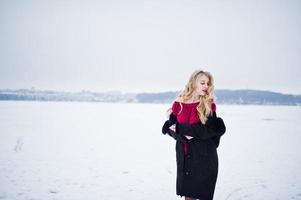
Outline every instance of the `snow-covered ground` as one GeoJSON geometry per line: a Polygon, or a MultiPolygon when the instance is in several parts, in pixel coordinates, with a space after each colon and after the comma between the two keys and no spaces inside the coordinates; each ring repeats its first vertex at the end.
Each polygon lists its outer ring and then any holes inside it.
{"type": "MultiPolygon", "coordinates": [[[[175,141],[171,138],[161,134],[161,127],[166,117],[165,112],[169,105],[165,104],[133,104],[109,103],[31,102],[4,101],[0,103],[0,199],[15,200],[54,200],[102,200],[131,199],[138,200],[163,199],[167,200],[180,199],[175,193],[176,166],[175,161],[175,141]]],[[[227,106],[217,105],[218,115],[224,118],[227,128],[227,133],[222,137],[219,149],[219,172],[215,195],[215,200],[229,200],[248,199],[252,200],[301,199],[301,150],[300,146],[301,136],[301,107],[281,106],[227,106]]]]}

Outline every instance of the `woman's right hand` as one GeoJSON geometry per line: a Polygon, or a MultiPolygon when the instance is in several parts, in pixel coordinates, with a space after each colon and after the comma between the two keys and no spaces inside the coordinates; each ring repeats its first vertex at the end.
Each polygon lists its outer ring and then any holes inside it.
{"type": "Polygon", "coordinates": [[[184,135],[188,140],[192,139],[193,137],[192,136],[184,135]]]}
{"type": "MultiPolygon", "coordinates": [[[[169,129],[176,133],[176,124],[174,124],[170,126],[169,129]]],[[[193,138],[192,136],[184,135],[188,140],[189,138],[189,140],[193,138]]]]}

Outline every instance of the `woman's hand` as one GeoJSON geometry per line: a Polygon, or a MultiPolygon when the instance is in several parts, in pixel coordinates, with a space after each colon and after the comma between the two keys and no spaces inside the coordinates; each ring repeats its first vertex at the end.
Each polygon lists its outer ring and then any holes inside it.
{"type": "Polygon", "coordinates": [[[169,129],[170,129],[174,132],[176,132],[176,124],[174,124],[170,126],[169,129]]]}
{"type": "Polygon", "coordinates": [[[184,135],[188,140],[192,139],[193,137],[192,136],[184,135]]]}
{"type": "MultiPolygon", "coordinates": [[[[175,132],[176,132],[176,124],[174,124],[170,126],[169,129],[170,129],[175,132]]],[[[189,140],[193,138],[192,136],[184,135],[188,140],[189,138],[189,140]]]]}

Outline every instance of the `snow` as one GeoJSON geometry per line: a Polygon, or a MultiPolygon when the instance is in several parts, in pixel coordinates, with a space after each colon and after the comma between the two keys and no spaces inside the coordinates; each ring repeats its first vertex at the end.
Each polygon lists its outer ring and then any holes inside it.
{"type": "MultiPolygon", "coordinates": [[[[0,101],[0,199],[15,200],[35,200],[40,199],[44,200],[53,199],[62,200],[103,199],[107,200],[124,199],[182,199],[175,194],[176,169],[175,156],[175,142],[172,138],[161,134],[161,127],[166,118],[165,111],[169,108],[170,104],[141,104],[107,103],[51,102],[0,101]]],[[[237,106],[217,105],[217,112],[225,121],[227,128],[227,132],[222,138],[218,149],[219,159],[219,172],[214,199],[234,200],[239,199],[263,200],[272,199],[301,199],[301,160],[299,142],[301,138],[300,118],[301,114],[301,107],[287,106],[237,106]]]]}

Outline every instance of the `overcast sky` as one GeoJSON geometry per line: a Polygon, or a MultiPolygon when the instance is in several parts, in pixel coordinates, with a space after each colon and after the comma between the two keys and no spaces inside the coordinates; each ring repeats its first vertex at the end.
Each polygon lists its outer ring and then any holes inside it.
{"type": "Polygon", "coordinates": [[[0,89],[10,89],[27,88],[74,91],[88,90],[93,91],[102,91],[119,90],[125,92],[151,92],[183,89],[191,73],[197,69],[203,69],[211,72],[214,76],[216,89],[254,89],[275,91],[284,93],[301,94],[301,1],[296,0],[276,1],[252,0],[248,1],[176,0],[154,0],[150,1],[138,0],[114,0],[76,1],[52,0],[46,1],[12,0],[0,0],[0,89]]]}

